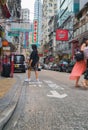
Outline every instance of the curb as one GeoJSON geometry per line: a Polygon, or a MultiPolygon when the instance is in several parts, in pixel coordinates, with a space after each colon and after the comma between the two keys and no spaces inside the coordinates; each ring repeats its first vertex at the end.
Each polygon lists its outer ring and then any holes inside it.
{"type": "Polygon", "coordinates": [[[7,95],[3,98],[1,103],[1,105],[4,101],[6,105],[6,101],[7,102],[9,102],[6,106],[5,104],[5,106],[2,110],[1,108],[0,115],[0,130],[4,129],[3,128],[9,120],[14,112],[17,106],[19,99],[21,91],[21,87],[18,87],[19,83],[18,85],[18,82],[20,78],[18,76],[17,79],[17,83],[12,87],[11,91],[9,91],[7,95]]]}
{"type": "Polygon", "coordinates": [[[16,107],[17,103],[16,103],[13,105],[8,106],[1,114],[0,117],[0,130],[2,130],[2,129],[7,122],[10,118],[16,107]]]}

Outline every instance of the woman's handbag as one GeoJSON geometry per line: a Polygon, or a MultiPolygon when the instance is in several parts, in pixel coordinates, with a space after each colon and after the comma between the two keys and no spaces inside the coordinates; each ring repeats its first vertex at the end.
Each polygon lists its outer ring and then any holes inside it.
{"type": "Polygon", "coordinates": [[[75,57],[76,61],[79,61],[84,60],[84,55],[83,51],[78,51],[75,53],[75,57]]]}

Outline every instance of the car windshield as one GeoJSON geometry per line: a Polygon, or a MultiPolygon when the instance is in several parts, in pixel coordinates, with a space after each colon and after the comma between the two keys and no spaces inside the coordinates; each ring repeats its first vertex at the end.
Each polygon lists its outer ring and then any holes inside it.
{"type": "Polygon", "coordinates": [[[69,64],[65,61],[63,61],[63,64],[69,64]]]}
{"type": "Polygon", "coordinates": [[[25,59],[24,60],[24,56],[22,55],[15,55],[14,58],[14,63],[19,64],[23,64],[25,59]]]}

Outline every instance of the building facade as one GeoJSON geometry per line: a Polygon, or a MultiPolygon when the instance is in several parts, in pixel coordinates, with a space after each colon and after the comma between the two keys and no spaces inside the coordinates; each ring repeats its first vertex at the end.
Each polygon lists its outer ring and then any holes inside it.
{"type": "Polygon", "coordinates": [[[11,14],[11,20],[15,19],[20,18],[21,12],[21,0],[7,0],[8,7],[11,14]],[[14,4],[13,5],[13,3],[14,3],[14,4]]]}
{"type": "Polygon", "coordinates": [[[58,29],[63,29],[61,30],[65,29],[68,30],[68,40],[64,41],[66,40],[62,41],[57,41],[57,52],[60,56],[61,53],[61,55],[65,55],[66,56],[67,54],[67,58],[71,58],[71,51],[72,47],[69,41],[73,39],[73,21],[75,14],[77,14],[79,11],[79,0],[58,0],[58,26],[59,24],[58,29]]]}
{"type": "Polygon", "coordinates": [[[21,18],[24,23],[29,23],[30,21],[30,10],[26,8],[25,9],[21,9],[21,15],[20,20],[21,18]]]}
{"type": "Polygon", "coordinates": [[[43,0],[43,9],[42,10],[43,14],[42,17],[43,15],[42,24],[42,42],[44,53],[44,57],[47,57],[48,53],[47,47],[48,49],[49,46],[50,36],[49,36],[51,32],[51,29],[49,29],[55,26],[53,26],[54,24],[54,19],[57,13],[57,0],[43,0]],[[50,19],[53,19],[51,21],[53,22],[50,22],[51,24],[51,26],[49,26],[49,24],[50,19]]]}
{"type": "Polygon", "coordinates": [[[79,12],[74,18],[74,26],[73,24],[74,32],[74,37],[71,42],[72,46],[72,55],[74,58],[74,54],[77,48],[81,48],[80,47],[83,40],[83,38],[88,38],[88,1],[79,12]]]}
{"type": "Polygon", "coordinates": [[[34,20],[38,20],[38,43],[40,46],[41,42],[41,38],[42,34],[41,36],[42,32],[42,4],[41,0],[35,0],[34,7],[34,20]]]}

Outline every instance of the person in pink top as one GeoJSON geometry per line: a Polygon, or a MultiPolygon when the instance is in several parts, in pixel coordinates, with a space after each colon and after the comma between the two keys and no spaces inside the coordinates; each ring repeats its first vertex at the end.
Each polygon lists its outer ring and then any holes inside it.
{"type": "MultiPolygon", "coordinates": [[[[73,68],[69,78],[72,80],[75,80],[75,87],[78,88],[76,87],[81,87],[81,85],[79,85],[80,76],[85,72],[86,68],[86,63],[85,59],[84,59],[80,61],[76,61],[76,62],[73,68]]],[[[86,48],[85,38],[84,38],[80,48],[81,51],[84,51],[85,46],[86,48]]]]}

